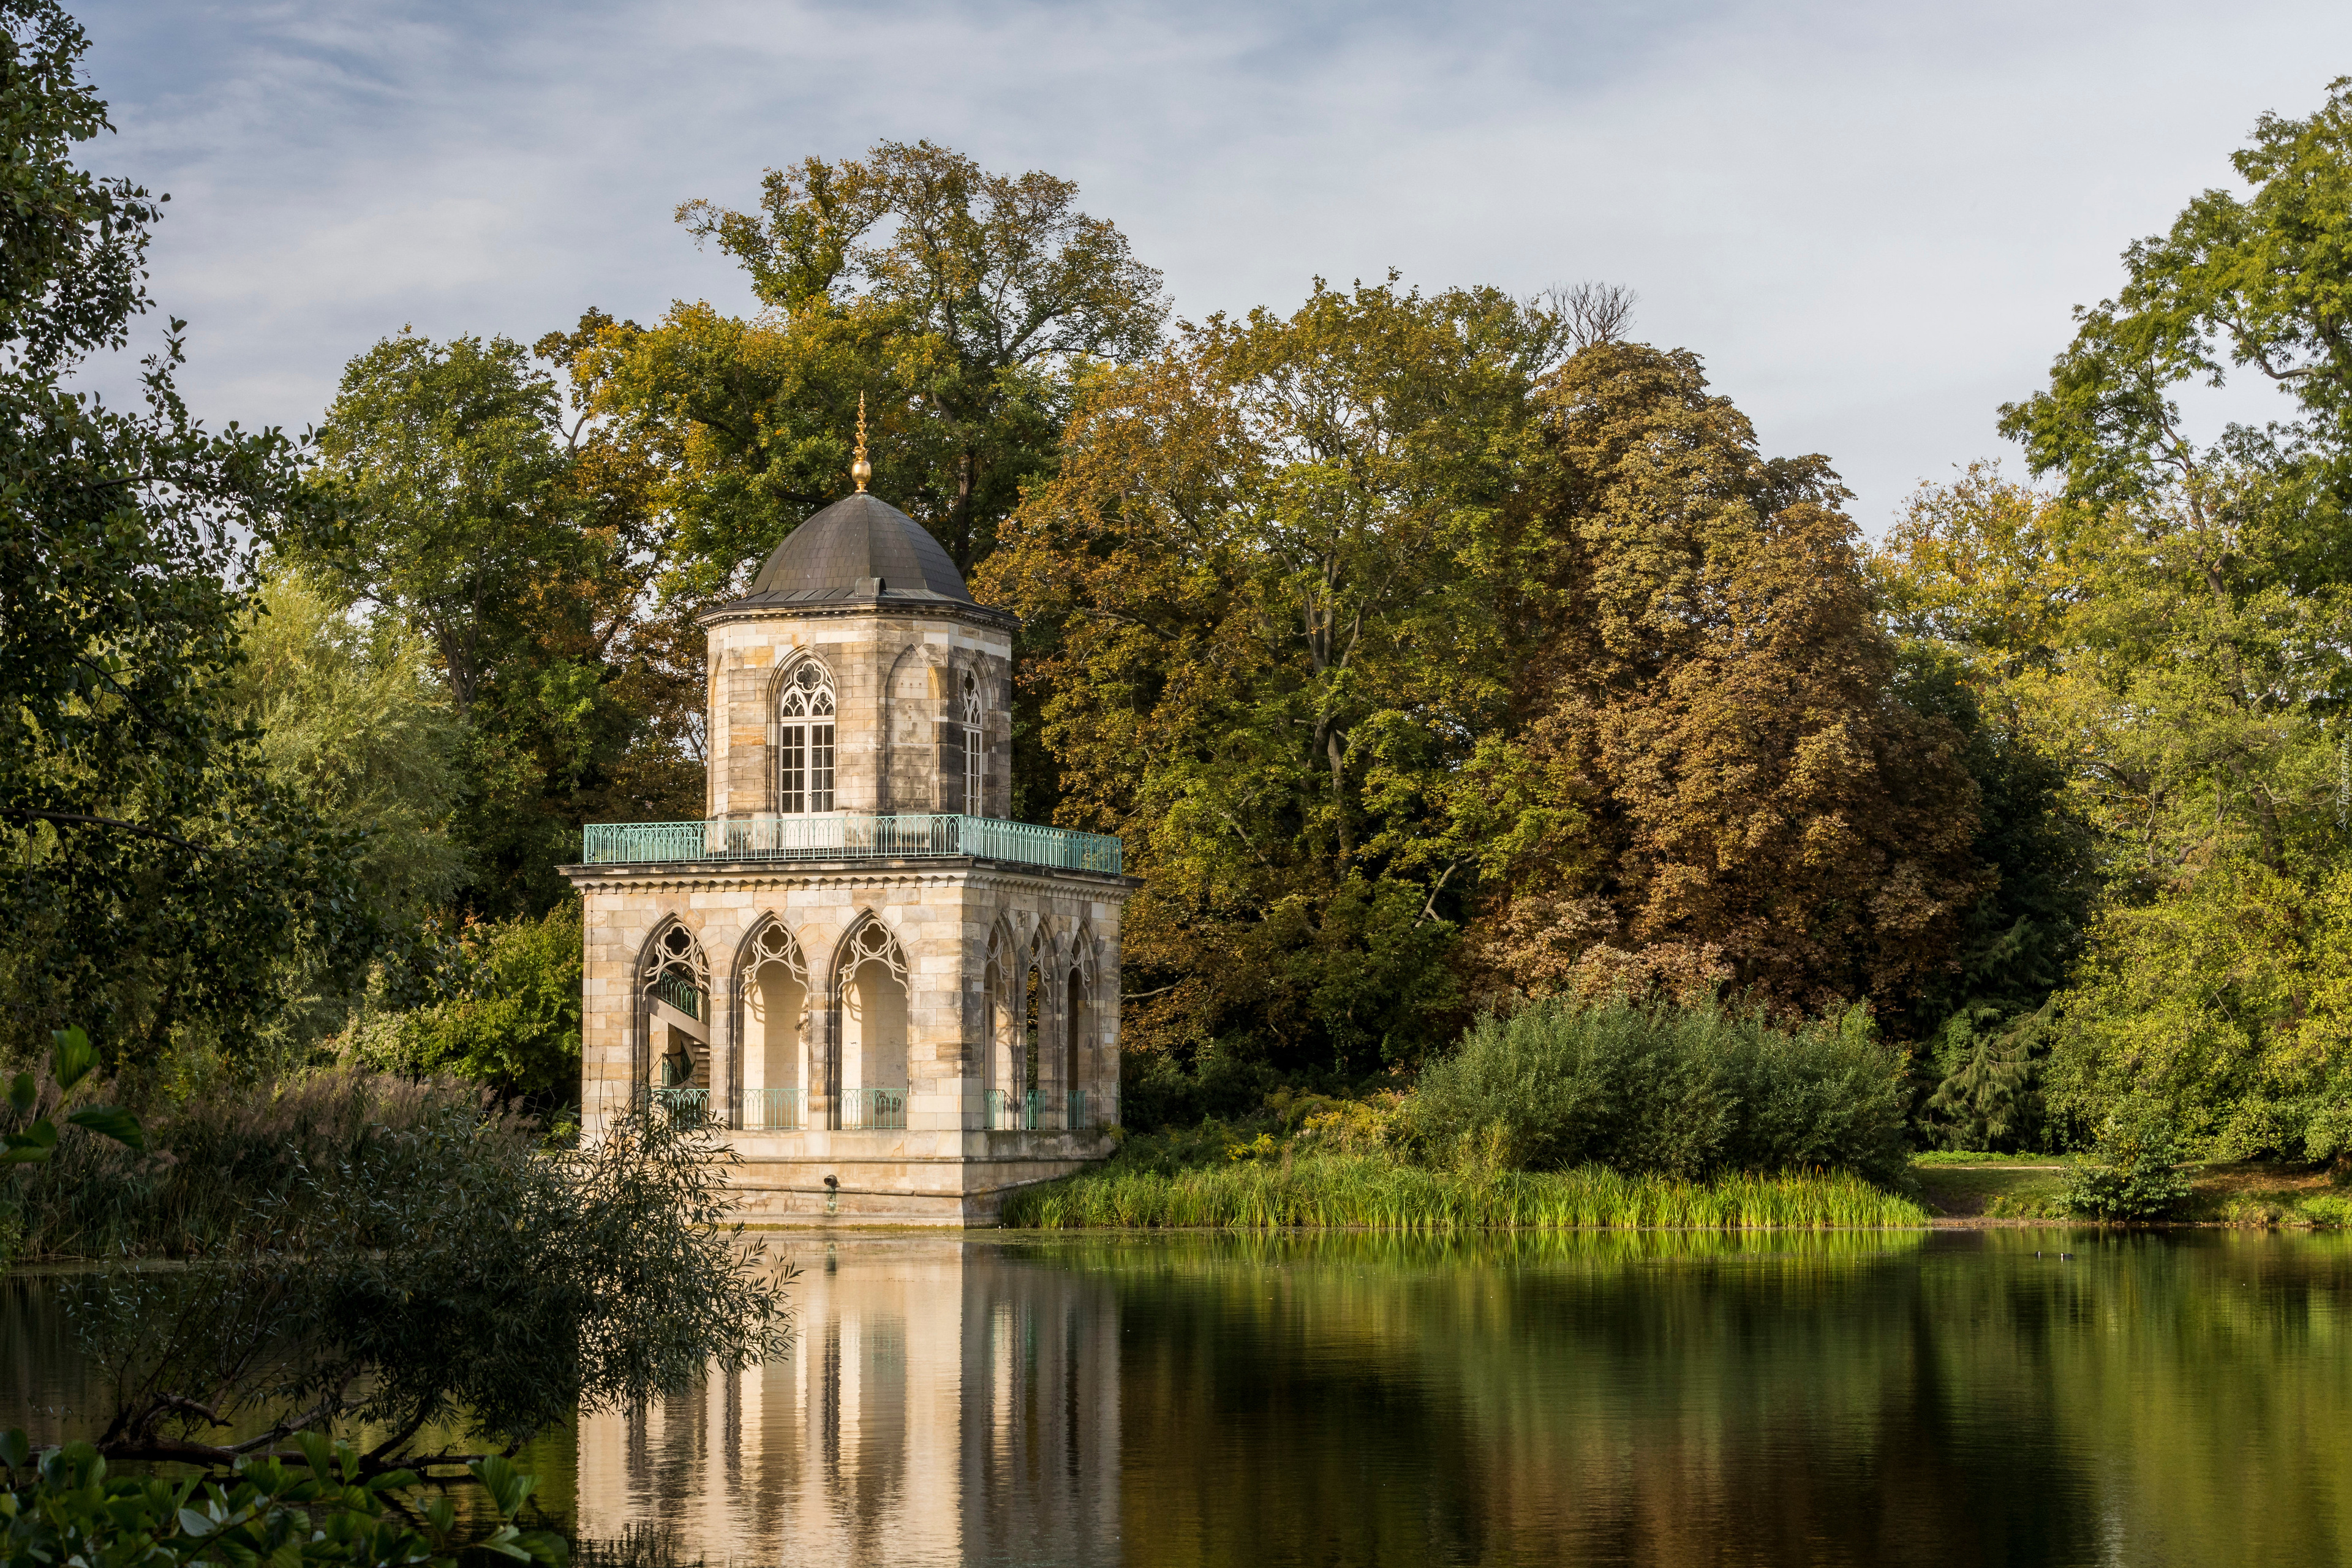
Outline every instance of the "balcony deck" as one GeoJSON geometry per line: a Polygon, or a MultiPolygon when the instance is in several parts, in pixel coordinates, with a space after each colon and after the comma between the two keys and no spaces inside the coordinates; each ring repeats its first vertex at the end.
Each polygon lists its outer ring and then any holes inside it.
{"type": "Polygon", "coordinates": [[[586,865],[630,865],[719,861],[802,861],[976,858],[1118,877],[1124,873],[1121,839],[1045,826],[950,814],[876,816],[834,814],[822,816],[763,816],[681,822],[589,825],[583,829],[582,860],[586,865]]]}

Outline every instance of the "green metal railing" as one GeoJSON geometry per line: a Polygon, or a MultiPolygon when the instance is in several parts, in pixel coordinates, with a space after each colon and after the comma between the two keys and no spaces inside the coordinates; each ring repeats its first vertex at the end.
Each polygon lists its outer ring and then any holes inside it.
{"type": "Polygon", "coordinates": [[[687,1016],[698,1021],[703,1018],[701,992],[689,982],[675,976],[667,976],[657,981],[654,988],[660,999],[687,1016]]]}
{"type": "Polygon", "coordinates": [[[655,1088],[648,1091],[648,1110],[667,1117],[677,1125],[688,1126],[702,1125],[709,1120],[709,1091],[706,1089],[680,1086],[670,1088],[655,1088]]]}
{"type": "Polygon", "coordinates": [[[1089,1119],[1090,1100],[1087,1090],[1072,1089],[1059,1097],[1034,1090],[1016,1096],[999,1090],[988,1091],[985,1103],[985,1125],[992,1130],[1087,1130],[1097,1124],[1089,1119]],[[1059,1098],[1062,1119],[1056,1123],[1049,1118],[1055,1098],[1059,1098]]]}
{"type": "Polygon", "coordinates": [[[842,1095],[840,1127],[845,1131],[877,1130],[904,1130],[907,1126],[908,1090],[901,1089],[861,1089],[846,1091],[842,1095]]]}
{"type": "Polygon", "coordinates": [[[759,1089],[746,1091],[741,1120],[742,1130],[781,1131],[805,1130],[808,1124],[805,1091],[794,1089],[759,1089]]]}
{"type": "Polygon", "coordinates": [[[702,822],[597,824],[584,827],[581,859],[587,864],[634,864],[718,860],[982,858],[1056,868],[1118,875],[1123,872],[1123,845],[1117,837],[1037,825],[958,815],[832,816],[723,818],[702,822]]]}

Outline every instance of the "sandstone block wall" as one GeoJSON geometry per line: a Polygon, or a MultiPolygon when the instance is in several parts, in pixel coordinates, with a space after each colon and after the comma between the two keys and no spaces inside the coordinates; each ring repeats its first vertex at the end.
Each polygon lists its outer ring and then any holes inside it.
{"type": "Polygon", "coordinates": [[[942,610],[936,615],[875,608],[815,615],[753,614],[715,616],[709,624],[708,816],[749,816],[777,810],[777,710],[782,678],[803,658],[815,657],[830,674],[836,698],[835,810],[857,813],[919,814],[946,810],[938,760],[938,724],[960,719],[962,676],[978,676],[985,711],[984,801],[964,808],[971,815],[1003,817],[1010,812],[1012,653],[1010,629],[992,612],[942,610]]]}

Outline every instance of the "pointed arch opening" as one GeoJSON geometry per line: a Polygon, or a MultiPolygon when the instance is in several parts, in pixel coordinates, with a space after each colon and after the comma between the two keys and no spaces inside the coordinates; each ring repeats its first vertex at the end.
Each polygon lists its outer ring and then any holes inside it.
{"type": "Polygon", "coordinates": [[[1098,1126],[1097,1116],[1103,1108],[1092,1102],[1097,1041],[1094,1033],[1092,942],[1089,935],[1082,930],[1074,944],[1066,983],[1062,1057],[1063,1126],[1073,1130],[1098,1126]]]}
{"type": "Polygon", "coordinates": [[[675,915],[656,930],[643,952],[638,970],[637,1001],[645,1051],[638,1076],[646,1091],[649,1105],[672,1115],[701,1120],[709,1113],[711,1080],[709,968],[700,943],[675,915]]]}
{"type": "Polygon", "coordinates": [[[845,1130],[895,1130],[906,1128],[908,1075],[909,971],[904,951],[889,929],[869,913],[849,931],[843,942],[834,969],[833,1006],[840,1048],[840,1127],[845,1130]]]}
{"type": "Polygon", "coordinates": [[[806,1127],[810,1082],[807,1018],[809,975],[800,947],[781,921],[770,915],[745,942],[739,968],[738,994],[741,999],[741,1126],[747,1131],[798,1131],[806,1127]]]}

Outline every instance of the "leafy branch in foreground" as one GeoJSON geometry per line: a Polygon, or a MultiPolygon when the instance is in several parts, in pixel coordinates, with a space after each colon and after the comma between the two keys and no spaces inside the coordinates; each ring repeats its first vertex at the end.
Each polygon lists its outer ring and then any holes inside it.
{"type": "Polygon", "coordinates": [[[34,1452],[22,1430],[0,1431],[0,1454],[15,1483],[0,1495],[0,1563],[16,1568],[67,1563],[88,1564],[269,1563],[275,1568],[317,1563],[454,1566],[457,1549],[488,1552],[518,1561],[562,1565],[568,1556],[562,1539],[547,1531],[524,1531],[513,1521],[536,1482],[495,1456],[470,1468],[497,1511],[497,1527],[479,1539],[459,1540],[456,1510],[446,1494],[422,1509],[411,1510],[397,1494],[422,1483],[414,1472],[400,1469],[363,1477],[361,1458],[352,1447],[307,1434],[299,1442],[302,1468],[269,1458],[239,1459],[228,1481],[109,1476],[106,1459],[87,1442],[34,1452]]]}
{"type": "Polygon", "coordinates": [[[226,1467],[308,1435],[364,1426],[377,1440],[358,1456],[362,1474],[476,1463],[485,1448],[511,1455],[534,1434],[581,1411],[613,1407],[684,1385],[711,1366],[743,1368],[781,1351],[792,1331],[782,1274],[731,1223],[726,1169],[740,1157],[711,1132],[629,1122],[580,1151],[543,1152],[524,1120],[454,1102],[354,1148],[346,1158],[304,1164],[257,1209],[236,1250],[194,1268],[161,1272],[120,1268],[78,1279],[65,1287],[86,1348],[118,1392],[96,1451],[110,1458],[226,1467]]]}
{"type": "MultiPolygon", "coordinates": [[[[44,1098],[33,1071],[15,1074],[6,1089],[7,1103],[20,1125],[0,1139],[0,1164],[44,1164],[50,1161],[58,1146],[59,1131],[53,1115],[33,1115],[44,1098]]],[[[98,1067],[98,1055],[81,1028],[71,1027],[53,1031],[51,1069],[57,1098],[52,1109],[61,1108],[67,1096],[98,1067]]],[[[90,1131],[136,1152],[145,1149],[145,1136],[139,1121],[127,1110],[110,1105],[89,1105],[72,1110],[65,1116],[66,1124],[90,1131]]],[[[23,1212],[13,1200],[0,1197],[0,1269],[11,1263],[23,1236],[23,1212]]]]}

